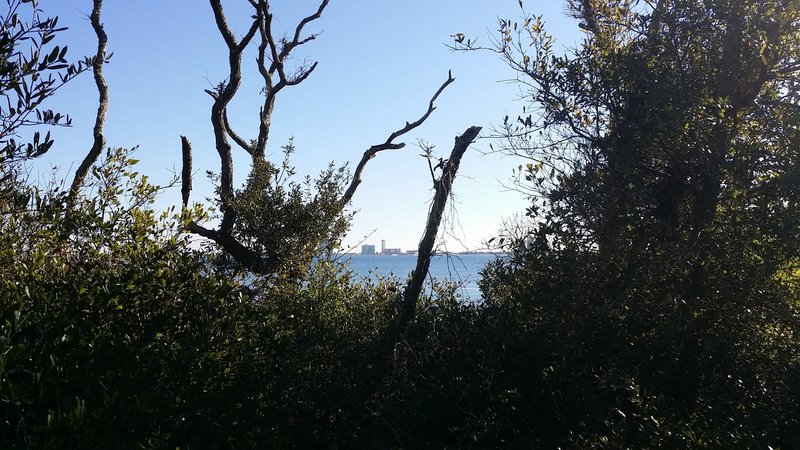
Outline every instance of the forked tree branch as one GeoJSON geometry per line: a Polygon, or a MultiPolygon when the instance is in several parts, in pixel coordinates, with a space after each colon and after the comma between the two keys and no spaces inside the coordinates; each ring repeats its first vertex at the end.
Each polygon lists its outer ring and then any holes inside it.
{"type": "MultiPolygon", "coordinates": [[[[320,18],[323,12],[328,5],[329,0],[322,0],[316,12],[306,17],[300,21],[295,29],[294,35],[291,41],[283,41],[281,49],[279,51],[275,45],[274,49],[278,52],[275,59],[273,59],[272,64],[269,71],[274,73],[278,69],[276,65],[280,65],[291,52],[295,48],[317,38],[317,34],[313,34],[305,38],[301,38],[303,28],[309,23],[320,18]]],[[[268,15],[269,13],[269,2],[266,0],[259,0],[259,4],[268,15]]]]}
{"type": "Polygon", "coordinates": [[[231,54],[235,53],[240,55],[242,51],[246,48],[250,41],[256,33],[258,24],[255,20],[241,41],[237,43],[236,39],[227,22],[220,0],[210,0],[210,2],[215,19],[216,24],[231,54]]]}
{"type": "Polygon", "coordinates": [[[365,151],[355,170],[350,184],[343,195],[341,201],[342,206],[348,204],[351,200],[356,190],[362,181],[361,176],[367,163],[381,151],[388,150],[396,150],[404,147],[406,143],[393,143],[394,140],[416,128],[424,122],[436,108],[434,102],[448,85],[455,81],[449,70],[447,80],[442,84],[429,101],[428,109],[419,119],[411,123],[406,122],[405,126],[391,134],[384,143],[371,146],[368,150],[365,151]]]}
{"type": "Polygon", "coordinates": [[[255,156],[264,157],[271,127],[271,120],[276,100],[276,96],[283,86],[276,87],[273,79],[274,71],[267,68],[267,48],[271,53],[270,61],[274,61],[278,58],[271,29],[271,23],[272,17],[269,12],[268,5],[260,6],[264,2],[259,2],[259,29],[261,36],[261,41],[258,47],[257,62],[257,67],[264,81],[264,103],[261,108],[259,114],[259,123],[258,134],[253,154],[255,156]]]}
{"type": "MultiPolygon", "coordinates": [[[[215,145],[220,158],[220,206],[223,216],[218,230],[206,228],[194,222],[186,226],[189,231],[214,241],[243,266],[258,274],[265,274],[275,270],[274,264],[266,260],[236,239],[232,234],[236,219],[236,211],[231,204],[234,195],[232,147],[228,137],[254,157],[263,157],[275,93],[271,77],[265,76],[265,81],[269,108],[262,110],[258,144],[255,148],[232,129],[227,117],[227,107],[238,91],[242,77],[241,70],[242,54],[257,32],[261,31],[262,41],[260,48],[259,70],[264,74],[264,63],[263,53],[266,46],[274,46],[277,57],[270,62],[271,66],[282,65],[283,61],[289,54],[293,48],[315,38],[315,35],[305,39],[300,38],[304,26],[319,17],[327,4],[328,0],[322,2],[316,13],[303,19],[295,29],[295,38],[290,42],[284,42],[280,52],[267,25],[271,20],[268,1],[262,0],[249,2],[257,9],[252,25],[238,43],[229,26],[220,0],[209,0],[215,19],[216,25],[228,48],[229,72],[227,81],[214,91],[207,91],[214,100],[211,117],[215,138],[215,145]]],[[[183,204],[188,205],[188,194],[191,187],[191,161],[188,140],[183,139],[184,169],[183,204]]],[[[279,81],[281,86],[297,84],[307,78],[314,66],[294,78],[288,80],[282,72],[279,81]]]]}
{"type": "Polygon", "coordinates": [[[285,87],[298,85],[310,76],[317,66],[316,61],[309,66],[300,66],[294,75],[287,76],[284,63],[295,48],[317,38],[316,33],[301,39],[303,28],[309,23],[321,17],[322,13],[328,4],[328,0],[323,0],[315,13],[304,18],[296,26],[292,40],[283,39],[277,40],[271,26],[273,16],[270,10],[270,3],[266,0],[251,0],[251,4],[257,9],[261,41],[258,47],[257,60],[258,70],[264,80],[264,103],[260,110],[258,138],[251,154],[254,158],[264,158],[269,137],[272,115],[274,108],[277,94],[285,87]]]}
{"type": "Polygon", "coordinates": [[[220,205],[223,215],[219,230],[222,235],[230,235],[236,219],[235,209],[230,205],[233,197],[233,164],[231,144],[228,140],[228,131],[225,118],[227,106],[238,90],[241,82],[241,68],[242,54],[258,29],[259,20],[256,18],[243,38],[238,43],[228,24],[220,0],[210,0],[216,23],[220,33],[225,41],[229,51],[229,72],[228,81],[218,90],[212,109],[211,120],[215,137],[215,145],[220,158],[220,205]]]}

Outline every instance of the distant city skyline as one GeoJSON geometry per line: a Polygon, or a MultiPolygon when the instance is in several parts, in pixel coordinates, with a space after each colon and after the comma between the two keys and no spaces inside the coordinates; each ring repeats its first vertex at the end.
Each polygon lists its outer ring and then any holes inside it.
{"type": "MultiPolygon", "coordinates": [[[[376,252],[376,246],[373,244],[365,244],[367,243],[361,245],[361,255],[395,255],[404,254],[402,248],[398,247],[393,248],[387,247],[385,238],[381,240],[380,252],[376,252]]],[[[408,250],[404,253],[410,254],[416,253],[416,250],[408,250]]]]}

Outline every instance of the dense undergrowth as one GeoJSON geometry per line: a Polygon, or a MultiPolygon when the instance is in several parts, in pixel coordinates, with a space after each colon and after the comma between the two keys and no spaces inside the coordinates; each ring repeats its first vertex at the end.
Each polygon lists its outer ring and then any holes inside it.
{"type": "Polygon", "coordinates": [[[269,274],[251,275],[216,246],[200,245],[186,225],[210,216],[203,206],[159,213],[152,207],[161,190],[136,171],[131,152],[113,149],[94,167],[73,208],[61,190],[25,183],[17,162],[0,159],[0,437],[4,448],[800,448],[800,207],[800,114],[796,64],[800,7],[796,1],[720,2],[659,2],[653,11],[636,2],[570,2],[590,36],[573,55],[556,56],[540,21],[501,22],[499,54],[526,79],[542,117],[510,132],[509,150],[529,152],[523,185],[531,187],[530,230],[507,247],[510,256],[487,265],[481,279],[482,302],[462,302],[446,282],[433,283],[419,301],[412,320],[395,341],[390,340],[406,280],[386,279],[373,283],[358,279],[312,241],[347,230],[347,215],[331,205],[347,180],[344,172],[330,168],[317,183],[277,184],[278,168],[263,160],[233,202],[244,217],[236,236],[280,260],[269,274]],[[540,136],[539,148],[518,137],[540,136]]]}

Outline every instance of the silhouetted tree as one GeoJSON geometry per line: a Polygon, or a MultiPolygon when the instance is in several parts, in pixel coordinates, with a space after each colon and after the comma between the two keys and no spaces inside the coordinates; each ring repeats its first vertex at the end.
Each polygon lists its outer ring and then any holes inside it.
{"type": "Polygon", "coordinates": [[[510,262],[492,267],[484,284],[488,305],[519,312],[534,339],[527,363],[539,381],[523,382],[526,395],[553,415],[541,419],[550,443],[574,439],[582,445],[667,446],[797,446],[796,378],[800,367],[796,352],[798,345],[797,257],[800,246],[798,96],[800,4],[795,1],[586,1],[569,1],[569,11],[579,20],[586,37],[574,52],[558,55],[541,18],[527,14],[521,22],[502,21],[495,51],[518,72],[529,102],[523,115],[501,126],[507,150],[532,159],[522,170],[533,201],[529,214],[541,222],[525,247],[519,247],[510,262]]]}

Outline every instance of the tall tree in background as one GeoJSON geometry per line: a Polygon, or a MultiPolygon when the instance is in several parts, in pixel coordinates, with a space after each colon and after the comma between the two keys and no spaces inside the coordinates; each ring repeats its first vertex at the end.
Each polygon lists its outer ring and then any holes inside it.
{"type": "MultiPolygon", "coordinates": [[[[620,412],[637,410],[616,428],[606,423],[593,429],[622,429],[629,434],[648,427],[634,418],[646,411],[683,427],[687,442],[768,442],[785,427],[798,425],[794,400],[798,370],[797,256],[800,252],[800,102],[800,2],[788,0],[739,1],[723,0],[696,1],[574,0],[567,3],[586,35],[576,52],[559,56],[540,16],[527,16],[520,22],[501,21],[496,50],[519,75],[518,82],[527,89],[529,104],[517,121],[504,121],[506,150],[532,159],[522,170],[534,201],[528,213],[541,221],[528,249],[519,249],[519,259],[491,273],[505,281],[485,282],[490,303],[513,297],[530,315],[561,352],[575,351],[579,359],[559,356],[553,373],[581,387],[563,398],[575,400],[574,408],[591,396],[601,410],[609,398],[620,412]],[[591,395],[589,386],[613,396],[591,395]],[[630,400],[631,410],[619,406],[622,398],[630,400]],[[737,429],[724,423],[750,423],[737,429]]],[[[604,414],[586,414],[586,423],[595,423],[604,414]]]]}

